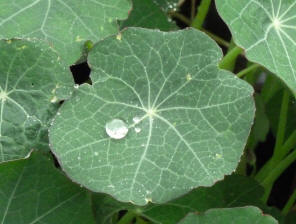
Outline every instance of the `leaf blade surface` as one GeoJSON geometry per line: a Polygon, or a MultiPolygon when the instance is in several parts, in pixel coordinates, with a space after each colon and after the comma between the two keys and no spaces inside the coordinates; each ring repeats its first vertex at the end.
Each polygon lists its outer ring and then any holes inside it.
{"type": "Polygon", "coordinates": [[[82,85],[74,94],[73,98],[64,104],[50,131],[50,139],[53,151],[70,177],[94,191],[108,193],[121,201],[129,201],[142,206],[151,200],[158,203],[167,201],[185,193],[198,186],[209,186],[235,169],[250,129],[254,114],[254,107],[252,97],[252,88],[226,71],[216,68],[223,53],[214,42],[198,31],[190,29],[185,31],[166,33],[137,28],[131,28],[123,32],[120,37],[110,37],[99,43],[90,54],[89,63],[92,69],[91,77],[94,85],[82,85]],[[120,119],[128,125],[129,131],[125,138],[116,140],[109,137],[105,130],[105,124],[114,119],[120,119]]]}

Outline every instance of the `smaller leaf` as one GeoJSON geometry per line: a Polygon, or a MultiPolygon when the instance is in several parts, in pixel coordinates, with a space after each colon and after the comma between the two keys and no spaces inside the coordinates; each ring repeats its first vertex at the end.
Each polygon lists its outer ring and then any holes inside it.
{"type": "Polygon", "coordinates": [[[52,44],[66,62],[67,65],[71,65],[77,61],[81,55],[83,44],[88,40],[95,42],[118,32],[117,19],[125,19],[128,15],[131,5],[129,0],[85,0],[81,1],[63,0],[20,0],[16,1],[6,0],[0,0],[0,38],[12,38],[16,37],[23,38],[36,38],[48,41],[52,44]]]}
{"type": "Polygon", "coordinates": [[[295,25],[296,19],[295,15],[296,11],[296,2],[293,0],[278,1],[280,0],[270,0],[266,1],[260,0],[223,0],[225,1],[216,0],[216,6],[219,13],[222,18],[229,27],[234,40],[237,45],[245,49],[246,55],[248,59],[264,66],[283,80],[288,87],[296,94],[296,59],[295,55],[296,49],[296,30],[295,25]]]}
{"type": "Polygon", "coordinates": [[[0,203],[0,224],[36,224],[40,223],[45,224],[94,224],[90,203],[90,199],[87,192],[67,179],[63,174],[52,165],[53,161],[44,156],[39,153],[33,153],[29,159],[0,164],[0,203]]]}
{"type": "Polygon", "coordinates": [[[26,157],[32,149],[44,149],[48,150],[48,140],[47,131],[50,121],[57,111],[59,105],[59,101],[69,98],[73,90],[74,83],[69,69],[64,65],[59,56],[47,43],[35,40],[18,40],[0,40],[0,47],[1,51],[0,58],[0,163],[6,161],[18,159],[26,157]]]}
{"type": "Polygon", "coordinates": [[[261,211],[258,208],[249,206],[249,207],[236,208],[224,209],[214,209],[210,210],[203,214],[196,214],[192,213],[188,215],[185,219],[180,222],[179,224],[218,224],[216,223],[223,224],[235,223],[244,224],[256,223],[265,224],[274,224],[278,223],[275,219],[270,216],[263,215],[261,211]]]}
{"type": "Polygon", "coordinates": [[[168,31],[177,29],[177,28],[176,24],[172,21],[170,19],[159,7],[158,5],[151,0],[133,0],[133,8],[127,20],[121,23],[121,28],[130,27],[140,27],[154,29],[159,29],[163,31],[168,31]]]}
{"type": "Polygon", "coordinates": [[[166,224],[176,223],[186,216],[190,212],[203,212],[212,208],[222,208],[244,206],[249,205],[262,206],[260,199],[265,191],[256,181],[251,178],[237,175],[231,175],[233,176],[228,176],[222,181],[217,182],[213,187],[201,187],[179,198],[163,204],[150,204],[144,207],[138,207],[128,203],[123,203],[119,202],[107,195],[103,194],[94,194],[93,201],[95,208],[97,220],[97,224],[105,224],[110,223],[111,216],[120,210],[131,210],[157,223],[166,224]]]}
{"type": "Polygon", "coordinates": [[[183,0],[153,0],[155,3],[156,4],[160,6],[162,10],[166,12],[171,11],[176,11],[179,6],[185,1],[183,0]]]}

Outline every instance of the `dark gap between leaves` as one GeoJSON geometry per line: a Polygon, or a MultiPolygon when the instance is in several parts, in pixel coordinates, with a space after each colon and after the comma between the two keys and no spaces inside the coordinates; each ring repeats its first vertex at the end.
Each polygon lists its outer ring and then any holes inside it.
{"type": "Polygon", "coordinates": [[[271,206],[275,206],[281,209],[282,209],[291,195],[296,188],[296,162],[295,162],[290,165],[276,181],[273,187],[268,201],[268,205],[271,206]]]}
{"type": "MultiPolygon", "coordinates": [[[[208,14],[203,27],[207,30],[213,33],[227,41],[231,41],[231,34],[228,28],[218,14],[217,10],[216,9],[214,1],[212,1],[208,14]]],[[[179,13],[189,18],[191,17],[191,0],[186,0],[181,6],[177,13],[179,13]]],[[[188,25],[184,23],[180,20],[176,18],[173,18],[179,28],[183,29],[188,27],[188,25]]],[[[225,54],[227,49],[224,46],[220,46],[222,49],[225,54]]],[[[197,0],[196,2],[196,6],[200,5],[201,0],[197,0]]]]}
{"type": "Polygon", "coordinates": [[[74,80],[75,83],[81,85],[79,84],[87,83],[91,84],[90,74],[91,70],[87,63],[88,62],[83,62],[83,63],[75,65],[70,66],[70,69],[72,73],[74,80]]]}
{"type": "Polygon", "coordinates": [[[54,154],[50,151],[51,154],[54,161],[54,164],[56,168],[60,169],[61,168],[59,163],[54,154]]]}
{"type": "Polygon", "coordinates": [[[258,172],[262,167],[271,157],[273,153],[273,149],[275,145],[275,139],[272,133],[273,132],[269,132],[266,138],[266,141],[264,142],[259,142],[255,150],[256,160],[256,166],[258,172]]]}

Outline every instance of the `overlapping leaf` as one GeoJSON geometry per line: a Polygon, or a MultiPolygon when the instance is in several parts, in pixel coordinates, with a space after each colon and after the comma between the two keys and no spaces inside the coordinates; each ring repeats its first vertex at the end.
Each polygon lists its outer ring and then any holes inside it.
{"type": "Polygon", "coordinates": [[[90,199],[86,191],[71,182],[59,171],[53,165],[53,161],[42,155],[35,153],[31,155],[30,159],[22,160],[0,164],[0,202],[0,220],[1,224],[35,224],[39,223],[48,224],[94,224],[94,219],[92,215],[90,204],[90,199]]]}
{"type": "Polygon", "coordinates": [[[192,213],[188,215],[185,219],[180,222],[180,224],[218,224],[216,223],[223,224],[235,223],[244,224],[256,223],[265,224],[276,224],[278,223],[275,219],[270,216],[266,216],[262,214],[262,213],[258,208],[249,206],[251,207],[234,208],[228,209],[213,209],[208,211],[204,214],[196,214],[192,213]]]}
{"type": "Polygon", "coordinates": [[[62,57],[66,60],[68,65],[75,63],[82,54],[83,43],[87,40],[95,42],[107,36],[118,32],[116,19],[125,19],[130,9],[131,5],[129,0],[82,0],[78,1],[66,0],[20,0],[16,1],[6,0],[0,0],[0,38],[29,37],[47,40],[52,43],[62,57]]]}
{"type": "Polygon", "coordinates": [[[185,1],[183,0],[151,0],[155,2],[155,4],[159,5],[163,11],[167,12],[168,11],[173,11],[177,10],[178,6],[180,5],[185,1]]]}
{"type": "Polygon", "coordinates": [[[234,170],[242,153],[254,115],[253,90],[248,84],[226,71],[218,69],[217,64],[223,54],[215,42],[199,31],[191,29],[182,31],[166,33],[138,28],[132,28],[115,37],[109,37],[95,46],[89,56],[89,63],[92,69],[91,77],[94,85],[82,85],[74,94],[72,98],[63,105],[50,130],[50,139],[53,151],[59,159],[63,168],[73,180],[96,192],[104,192],[112,195],[119,200],[144,205],[150,201],[161,203],[179,196],[198,186],[209,186],[234,170]],[[106,133],[106,124],[114,119],[120,119],[130,129],[125,138],[115,140],[106,133]]]}
{"type": "Polygon", "coordinates": [[[154,29],[159,29],[163,31],[165,31],[176,30],[177,28],[176,24],[172,21],[171,22],[169,17],[151,0],[133,0],[133,9],[129,16],[129,18],[121,24],[121,28],[128,27],[138,27],[154,29]]]}
{"type": "Polygon", "coordinates": [[[227,0],[223,1],[217,0],[216,3],[218,11],[221,16],[229,27],[233,35],[235,42],[240,46],[245,49],[247,58],[252,61],[256,62],[263,65],[278,76],[296,93],[296,59],[295,55],[296,49],[296,29],[295,25],[296,21],[296,2],[293,0],[236,0],[227,0]]]}
{"type": "Polygon", "coordinates": [[[115,213],[121,210],[130,210],[150,220],[153,220],[154,223],[165,224],[177,223],[186,216],[189,212],[203,212],[212,208],[222,208],[237,207],[249,205],[253,205],[261,207],[262,205],[260,198],[263,196],[264,190],[257,182],[250,178],[242,176],[232,175],[234,176],[228,176],[222,181],[218,182],[211,187],[202,187],[194,190],[186,195],[179,198],[160,205],[158,204],[150,204],[144,207],[140,207],[134,206],[129,203],[121,203],[110,197],[104,194],[94,194],[93,199],[93,204],[95,208],[97,223],[100,224],[107,224],[111,223],[111,219],[115,213]]]}
{"type": "Polygon", "coordinates": [[[0,43],[0,135],[0,162],[18,159],[26,157],[32,149],[48,148],[47,128],[51,119],[56,112],[59,106],[58,101],[69,97],[73,89],[73,81],[69,69],[63,65],[60,58],[53,49],[43,42],[23,40],[1,40],[0,43]]]}

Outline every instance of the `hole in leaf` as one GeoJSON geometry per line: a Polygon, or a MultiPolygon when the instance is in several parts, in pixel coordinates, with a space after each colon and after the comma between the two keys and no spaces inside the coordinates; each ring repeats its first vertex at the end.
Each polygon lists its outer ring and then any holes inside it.
{"type": "Polygon", "coordinates": [[[91,72],[90,68],[87,63],[88,62],[83,62],[83,63],[71,66],[70,69],[72,73],[75,83],[81,85],[79,84],[87,83],[91,84],[90,73],[91,72]]]}

